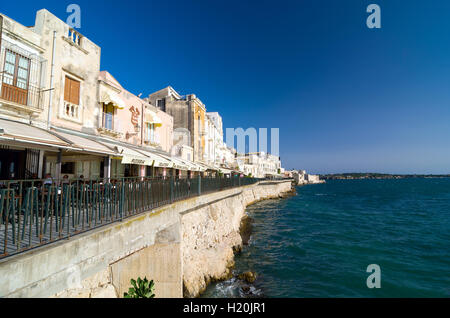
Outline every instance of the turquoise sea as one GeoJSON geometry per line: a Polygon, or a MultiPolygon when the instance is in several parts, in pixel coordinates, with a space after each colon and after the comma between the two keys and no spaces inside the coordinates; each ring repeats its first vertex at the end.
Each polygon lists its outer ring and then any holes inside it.
{"type": "Polygon", "coordinates": [[[249,207],[246,211],[253,220],[253,231],[249,244],[236,258],[235,274],[250,270],[259,274],[257,279],[251,286],[235,278],[209,286],[203,297],[433,297],[450,297],[450,179],[429,179],[415,178],[395,180],[330,180],[325,184],[297,187],[297,196],[286,199],[264,201],[249,207]],[[369,275],[366,271],[368,264],[378,264],[381,269],[381,289],[369,289],[365,283],[369,275]]]}

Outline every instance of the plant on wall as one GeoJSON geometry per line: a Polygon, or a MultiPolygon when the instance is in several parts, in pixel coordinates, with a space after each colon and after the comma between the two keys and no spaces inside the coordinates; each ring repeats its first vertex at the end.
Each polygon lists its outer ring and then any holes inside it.
{"type": "Polygon", "coordinates": [[[132,278],[130,282],[132,286],[129,290],[128,293],[124,292],[124,298],[153,298],[155,297],[154,290],[154,282],[153,280],[149,281],[145,276],[143,280],[139,277],[138,277],[137,281],[133,279],[132,278]]]}

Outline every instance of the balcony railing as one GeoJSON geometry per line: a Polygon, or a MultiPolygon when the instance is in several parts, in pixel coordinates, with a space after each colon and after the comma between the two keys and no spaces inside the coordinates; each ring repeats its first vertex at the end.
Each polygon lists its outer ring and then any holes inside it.
{"type": "Polygon", "coordinates": [[[153,146],[159,146],[161,144],[160,139],[160,137],[158,133],[156,132],[154,132],[153,137],[151,136],[145,136],[144,141],[147,144],[153,146]]]}
{"type": "Polygon", "coordinates": [[[227,178],[202,178],[198,177],[189,179],[136,177],[135,178],[84,180],[38,180],[0,181],[0,259],[12,255],[62,239],[66,239],[70,237],[153,209],[173,202],[208,193],[256,183],[260,179],[235,177],[227,178]]]}
{"type": "Polygon", "coordinates": [[[71,28],[70,28],[68,32],[68,34],[67,39],[68,39],[73,43],[79,46],[81,46],[81,41],[83,37],[80,33],[71,28]]]}

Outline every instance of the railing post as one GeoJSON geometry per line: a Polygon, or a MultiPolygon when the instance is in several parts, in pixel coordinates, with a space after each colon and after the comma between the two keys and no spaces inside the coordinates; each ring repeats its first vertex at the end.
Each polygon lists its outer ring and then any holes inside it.
{"type": "Polygon", "coordinates": [[[172,203],[174,200],[174,178],[172,175],[170,178],[170,199],[172,203]]]}
{"type": "Polygon", "coordinates": [[[120,221],[123,221],[124,208],[125,200],[125,183],[123,177],[122,180],[122,184],[120,192],[121,192],[120,196],[119,205],[119,209],[120,221]]]}
{"type": "Polygon", "coordinates": [[[199,173],[198,178],[198,195],[201,195],[201,176],[199,173]]]}

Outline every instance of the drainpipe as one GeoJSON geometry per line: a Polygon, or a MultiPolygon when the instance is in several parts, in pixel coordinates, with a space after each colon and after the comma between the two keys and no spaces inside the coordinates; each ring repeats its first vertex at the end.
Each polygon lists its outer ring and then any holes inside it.
{"type": "Polygon", "coordinates": [[[143,102],[141,100],[141,111],[142,109],[141,114],[141,146],[143,146],[144,142],[144,111],[145,107],[143,102]]]}
{"type": "MultiPolygon", "coordinates": [[[[3,25],[3,16],[0,15],[0,50],[1,48],[2,41],[3,25]]],[[[0,51],[1,53],[1,49],[0,51]]]]}
{"type": "Polygon", "coordinates": [[[47,129],[50,129],[51,125],[50,123],[51,119],[52,106],[53,94],[54,71],[54,66],[55,49],[56,35],[56,31],[53,31],[53,44],[51,68],[50,85],[49,105],[48,114],[47,125],[47,129]]]}
{"type": "MultiPolygon", "coordinates": [[[[143,147],[144,142],[143,137],[144,139],[144,112],[145,106],[141,99],[141,147],[143,147]]],[[[141,170],[139,174],[141,175],[139,176],[145,177],[147,173],[147,169],[146,166],[142,166],[141,170]]]]}

